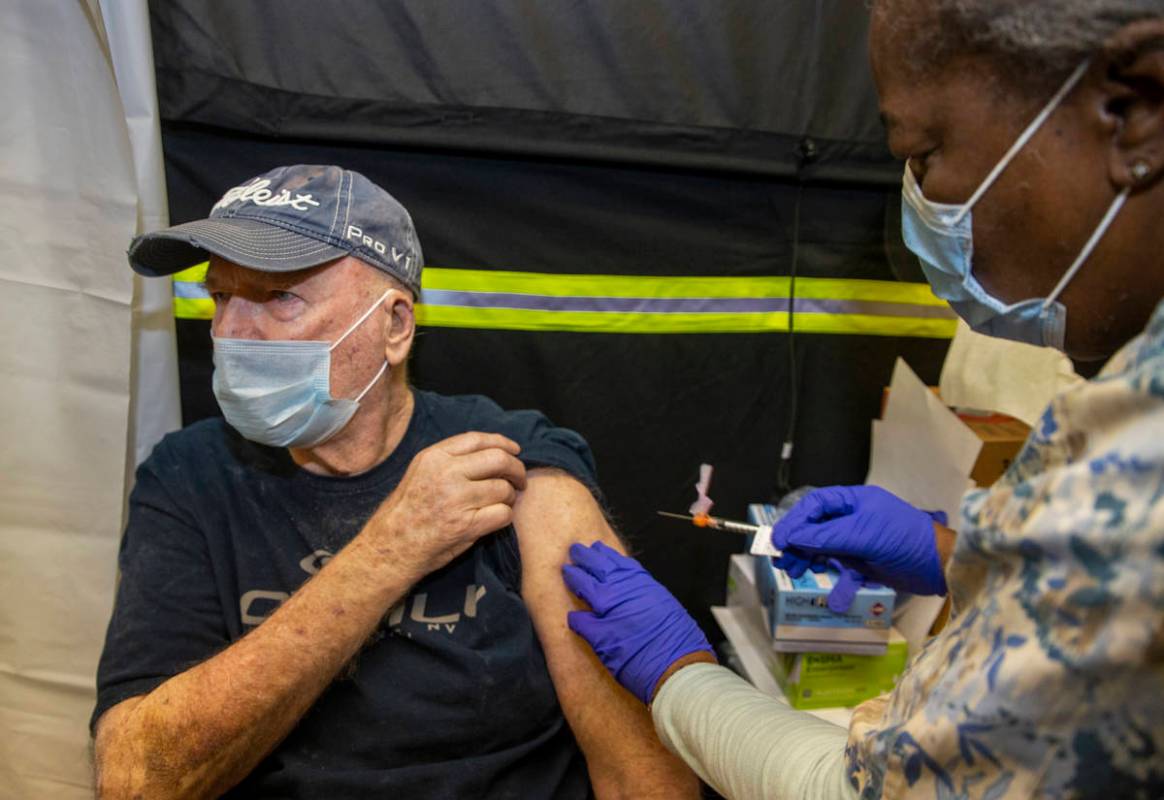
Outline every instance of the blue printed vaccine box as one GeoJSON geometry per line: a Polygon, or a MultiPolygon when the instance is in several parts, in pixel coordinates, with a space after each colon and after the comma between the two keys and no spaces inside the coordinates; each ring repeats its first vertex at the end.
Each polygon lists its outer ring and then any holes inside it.
{"type": "MultiPolygon", "coordinates": [[[[769,610],[767,615],[775,649],[802,649],[802,643],[808,642],[825,649],[830,643],[863,644],[885,646],[889,639],[895,600],[895,592],[887,587],[861,587],[847,612],[837,614],[827,606],[827,597],[840,575],[832,569],[819,573],[808,571],[795,580],[782,570],[775,568],[768,557],[755,557],[755,579],[761,602],[769,610]],[[788,643],[790,648],[781,647],[781,643],[788,643]]],[[[755,504],[749,507],[749,517],[754,524],[770,524],[772,506],[755,504]]]]}

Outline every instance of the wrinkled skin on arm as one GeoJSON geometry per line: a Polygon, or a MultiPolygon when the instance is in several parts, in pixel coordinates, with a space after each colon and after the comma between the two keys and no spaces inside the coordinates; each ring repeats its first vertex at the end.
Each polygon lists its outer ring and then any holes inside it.
{"type": "Polygon", "coordinates": [[[526,484],[517,444],[497,434],[468,432],[429,446],[414,458],[403,480],[347,546],[253,631],[209,659],[173,677],[145,695],[129,698],[103,713],[94,737],[99,798],[216,798],[243,779],[283,739],[379,625],[390,608],[423,576],[443,566],[487,534],[510,523],[516,494],[526,484]]]}
{"type": "Polygon", "coordinates": [[[659,742],[647,708],[615,682],[585,642],[567,627],[567,612],[586,607],[569,592],[561,578],[561,567],[568,562],[568,547],[577,541],[587,544],[600,540],[624,553],[625,549],[587,488],[564,471],[541,468],[528,472],[527,485],[514,506],[514,521],[522,558],[522,593],[539,636],[562,709],[585,755],[597,798],[699,798],[699,782],[693,772],[659,742]]]}

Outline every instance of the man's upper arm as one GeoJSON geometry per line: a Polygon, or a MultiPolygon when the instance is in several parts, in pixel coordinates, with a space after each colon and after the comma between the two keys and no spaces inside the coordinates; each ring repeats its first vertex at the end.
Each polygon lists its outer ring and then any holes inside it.
{"type": "Polygon", "coordinates": [[[522,560],[522,593],[540,639],[563,712],[585,754],[595,788],[600,797],[630,793],[638,797],[698,797],[698,783],[693,774],[658,742],[647,708],[614,681],[585,642],[568,630],[567,612],[586,607],[566,589],[560,570],[568,560],[568,547],[575,542],[590,543],[601,540],[621,552],[625,550],[588,489],[566,471],[542,468],[529,471],[528,484],[515,506],[515,521],[522,560]]]}

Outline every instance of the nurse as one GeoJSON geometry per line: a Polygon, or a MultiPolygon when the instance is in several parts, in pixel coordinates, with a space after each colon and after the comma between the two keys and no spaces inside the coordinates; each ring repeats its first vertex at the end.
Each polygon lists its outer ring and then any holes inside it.
{"type": "Polygon", "coordinates": [[[633,560],[600,545],[574,547],[564,580],[591,609],[570,613],[570,627],[589,642],[609,670],[650,708],[660,737],[727,798],[845,798],[1164,797],[1164,260],[1164,0],[875,0],[871,14],[871,58],[891,150],[903,160],[903,234],[934,288],[979,332],[1065,350],[1092,379],[1054,398],[1012,467],[993,487],[968,493],[950,529],[882,489],[838,486],[809,495],[772,533],[791,570],[833,557],[846,566],[850,591],[866,578],[912,593],[950,593],[954,609],[948,626],[914,657],[893,692],[857,707],[848,731],[792,709],[717,665],[705,637],[675,599],[633,560]]]}

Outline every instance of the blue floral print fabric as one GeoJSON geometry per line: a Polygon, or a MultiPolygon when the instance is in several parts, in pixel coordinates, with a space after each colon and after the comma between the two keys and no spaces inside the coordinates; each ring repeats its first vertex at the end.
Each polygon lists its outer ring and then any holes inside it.
{"type": "Polygon", "coordinates": [[[949,624],[914,657],[894,692],[861,705],[854,714],[847,751],[850,780],[862,798],[893,797],[982,800],[1035,797],[1164,798],[1164,303],[1160,304],[1144,333],[1121,350],[1097,377],[1054,398],[1010,469],[992,488],[970,492],[963,500],[956,547],[946,571],[953,607],[949,624]]]}

